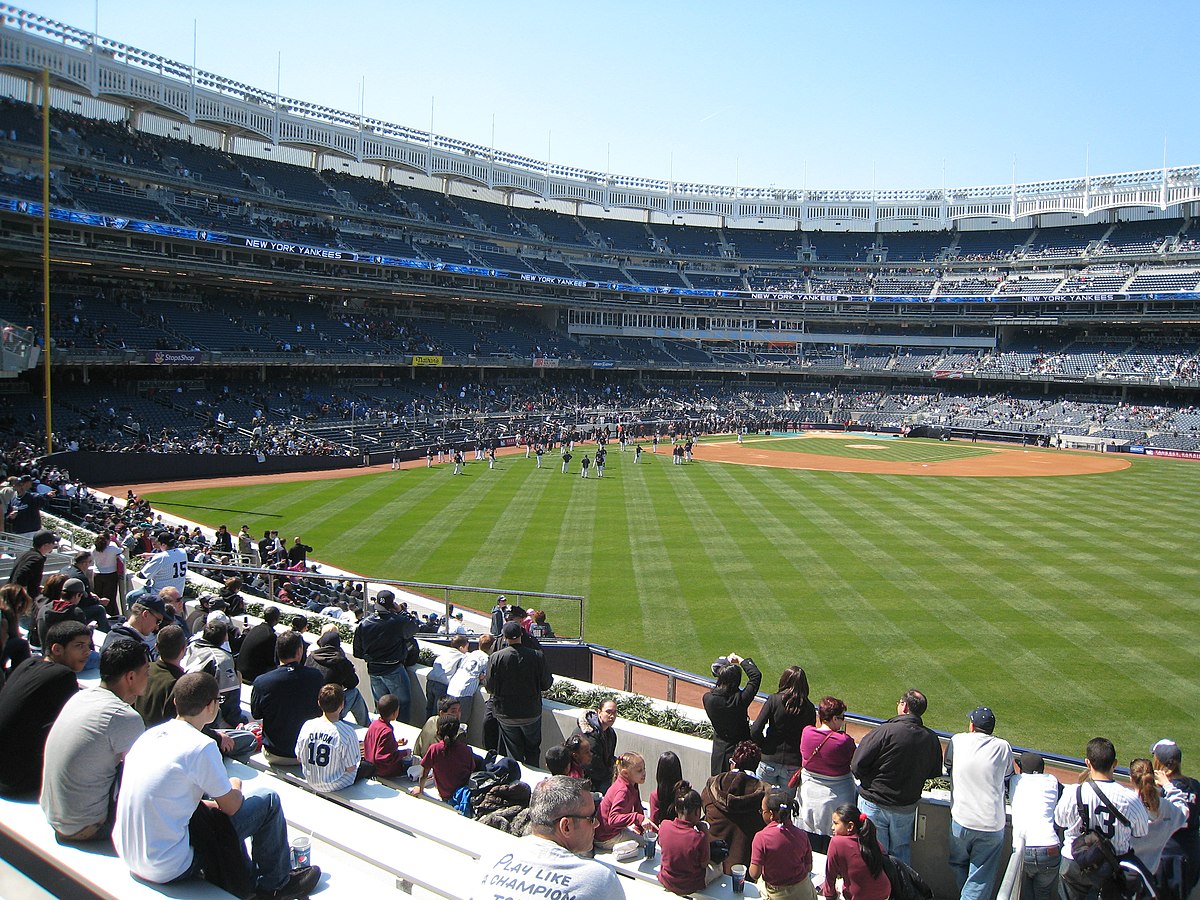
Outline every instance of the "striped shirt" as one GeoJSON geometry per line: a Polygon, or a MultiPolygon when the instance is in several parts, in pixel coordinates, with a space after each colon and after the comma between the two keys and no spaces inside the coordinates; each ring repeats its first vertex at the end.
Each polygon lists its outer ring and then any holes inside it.
{"type": "Polygon", "coordinates": [[[1111,781],[1092,781],[1094,785],[1101,790],[1111,803],[1131,824],[1125,825],[1110,812],[1089,784],[1066,786],[1056,806],[1054,816],[1056,824],[1066,829],[1062,851],[1064,857],[1072,859],[1071,844],[1084,830],[1077,808],[1077,802],[1081,799],[1092,830],[1108,838],[1117,854],[1123,854],[1130,850],[1133,836],[1144,837],[1150,828],[1148,811],[1136,793],[1111,781]]]}
{"type": "Polygon", "coordinates": [[[323,716],[305,722],[298,735],[295,751],[307,781],[316,790],[322,792],[334,792],[354,783],[361,755],[357,738],[354,729],[345,721],[331,722],[323,716]]]}

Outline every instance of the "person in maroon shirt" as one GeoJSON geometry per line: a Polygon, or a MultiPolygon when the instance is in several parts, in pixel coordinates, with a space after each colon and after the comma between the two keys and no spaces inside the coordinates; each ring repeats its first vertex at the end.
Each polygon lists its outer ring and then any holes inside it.
{"type": "Polygon", "coordinates": [[[792,824],[797,805],[786,791],[776,789],[769,792],[763,799],[762,812],[765,828],[754,836],[748,877],[756,882],[762,879],[761,891],[768,900],[816,900],[816,893],[810,878],[813,862],[811,845],[806,833],[792,824]]]}
{"type": "Polygon", "coordinates": [[[399,708],[399,700],[395,695],[386,694],[377,701],[378,718],[368,727],[364,740],[364,758],[376,766],[376,775],[383,777],[392,777],[405,774],[410,756],[401,755],[399,747],[407,744],[407,739],[401,738],[398,742],[395,737],[392,723],[396,719],[399,708]]]}
{"type": "Polygon", "coordinates": [[[842,900],[887,900],[891,892],[891,884],[883,868],[884,851],[879,843],[874,823],[853,804],[842,804],[833,813],[833,835],[827,853],[824,884],[821,893],[831,900],[837,899],[836,879],[842,878],[842,900]]]}
{"type": "Polygon", "coordinates": [[[684,895],[702,890],[722,875],[721,867],[711,862],[710,842],[707,823],[703,821],[703,803],[699,793],[695,791],[687,781],[679,781],[673,802],[675,818],[664,820],[659,829],[659,843],[661,858],[658,879],[666,889],[676,894],[684,895]]]}
{"type": "Polygon", "coordinates": [[[470,746],[460,738],[460,723],[458,718],[444,716],[439,719],[437,730],[438,741],[429,747],[421,761],[422,770],[416,786],[409,791],[413,796],[422,797],[429,774],[432,773],[439,796],[444,801],[450,801],[457,790],[467,784],[476,766],[476,758],[470,746]]]}

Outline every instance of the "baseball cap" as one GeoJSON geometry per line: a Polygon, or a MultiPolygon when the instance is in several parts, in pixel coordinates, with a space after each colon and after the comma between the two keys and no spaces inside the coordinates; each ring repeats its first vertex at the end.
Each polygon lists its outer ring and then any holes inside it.
{"type": "Polygon", "coordinates": [[[1151,752],[1157,760],[1167,765],[1174,767],[1178,767],[1181,762],[1181,751],[1177,743],[1170,739],[1162,739],[1155,743],[1151,748],[1151,752]]]}
{"type": "Polygon", "coordinates": [[[169,546],[173,546],[175,542],[175,537],[171,532],[163,530],[157,533],[155,539],[157,542],[165,544],[169,546]]]}
{"type": "Polygon", "coordinates": [[[994,713],[989,707],[981,706],[972,711],[968,717],[969,721],[974,724],[977,730],[990,734],[994,731],[996,720],[994,713]]]}
{"type": "Polygon", "coordinates": [[[86,592],[86,587],[83,581],[77,578],[71,578],[64,582],[62,589],[62,596],[80,593],[86,592]]]}
{"type": "Polygon", "coordinates": [[[33,535],[32,540],[32,547],[37,548],[49,543],[58,543],[60,539],[57,535],[52,532],[47,530],[42,530],[33,535]]]}
{"type": "Polygon", "coordinates": [[[151,594],[147,594],[138,599],[137,602],[147,609],[161,616],[165,619],[167,615],[166,607],[162,599],[155,595],[151,594]]]}
{"type": "Polygon", "coordinates": [[[727,656],[720,656],[712,663],[711,670],[713,676],[715,677],[719,676],[721,669],[730,664],[727,656]]]}
{"type": "Polygon", "coordinates": [[[521,625],[513,620],[505,624],[503,628],[503,638],[511,640],[523,636],[523,629],[521,625]]]}
{"type": "Polygon", "coordinates": [[[1035,751],[1025,751],[1020,756],[1019,761],[1021,772],[1025,774],[1043,773],[1045,764],[1043,756],[1035,751]]]}
{"type": "Polygon", "coordinates": [[[497,597],[496,603],[499,604],[503,603],[507,603],[507,599],[505,595],[501,595],[497,597]]]}
{"type": "Polygon", "coordinates": [[[395,608],[395,594],[389,590],[385,589],[379,591],[376,596],[376,602],[380,605],[390,608],[395,608]]]}

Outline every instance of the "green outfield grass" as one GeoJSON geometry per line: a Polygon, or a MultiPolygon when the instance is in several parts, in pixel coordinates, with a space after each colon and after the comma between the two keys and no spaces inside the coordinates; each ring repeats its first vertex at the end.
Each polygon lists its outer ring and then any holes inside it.
{"type": "MultiPolygon", "coordinates": [[[[446,466],[320,481],[153,494],[155,506],[212,525],[275,527],[316,547],[315,558],[378,577],[494,586],[586,595],[588,639],[698,672],[727,650],[755,657],[772,689],[782,667],[797,662],[808,670],[815,695],[835,694],[864,715],[891,716],[901,690],[916,685],[930,696],[929,725],[961,731],[968,711],[981,703],[996,709],[1001,734],[1020,744],[1077,756],[1096,733],[1114,738],[1123,764],[1165,735],[1199,748],[1200,598],[1194,531],[1200,493],[1200,464],[1135,457],[1131,468],[1113,474],[1019,479],[911,477],[816,472],[699,462],[677,468],[666,453],[644,454],[642,466],[613,449],[604,481],[561,475],[555,457],[540,471],[522,457],[502,457],[495,472],[473,461],[459,478],[446,466]]],[[[945,452],[934,442],[903,441],[903,452],[945,452]]]]}

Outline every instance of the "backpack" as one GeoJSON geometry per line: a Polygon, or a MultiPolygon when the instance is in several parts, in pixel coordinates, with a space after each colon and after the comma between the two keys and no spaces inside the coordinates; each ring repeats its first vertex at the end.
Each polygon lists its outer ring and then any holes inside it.
{"type": "Polygon", "coordinates": [[[911,867],[891,855],[885,855],[883,859],[883,871],[887,876],[891,885],[891,900],[932,900],[934,893],[922,876],[911,867]]]}
{"type": "MultiPolygon", "coordinates": [[[[1114,877],[1120,870],[1119,858],[1109,838],[1091,827],[1087,808],[1082,801],[1083,784],[1077,786],[1077,810],[1083,829],[1082,833],[1073,840],[1071,850],[1074,861],[1083,875],[1089,878],[1096,887],[1102,886],[1114,877]]],[[[1095,783],[1089,779],[1088,783],[1110,813],[1128,827],[1129,820],[1117,810],[1095,783]]]]}

